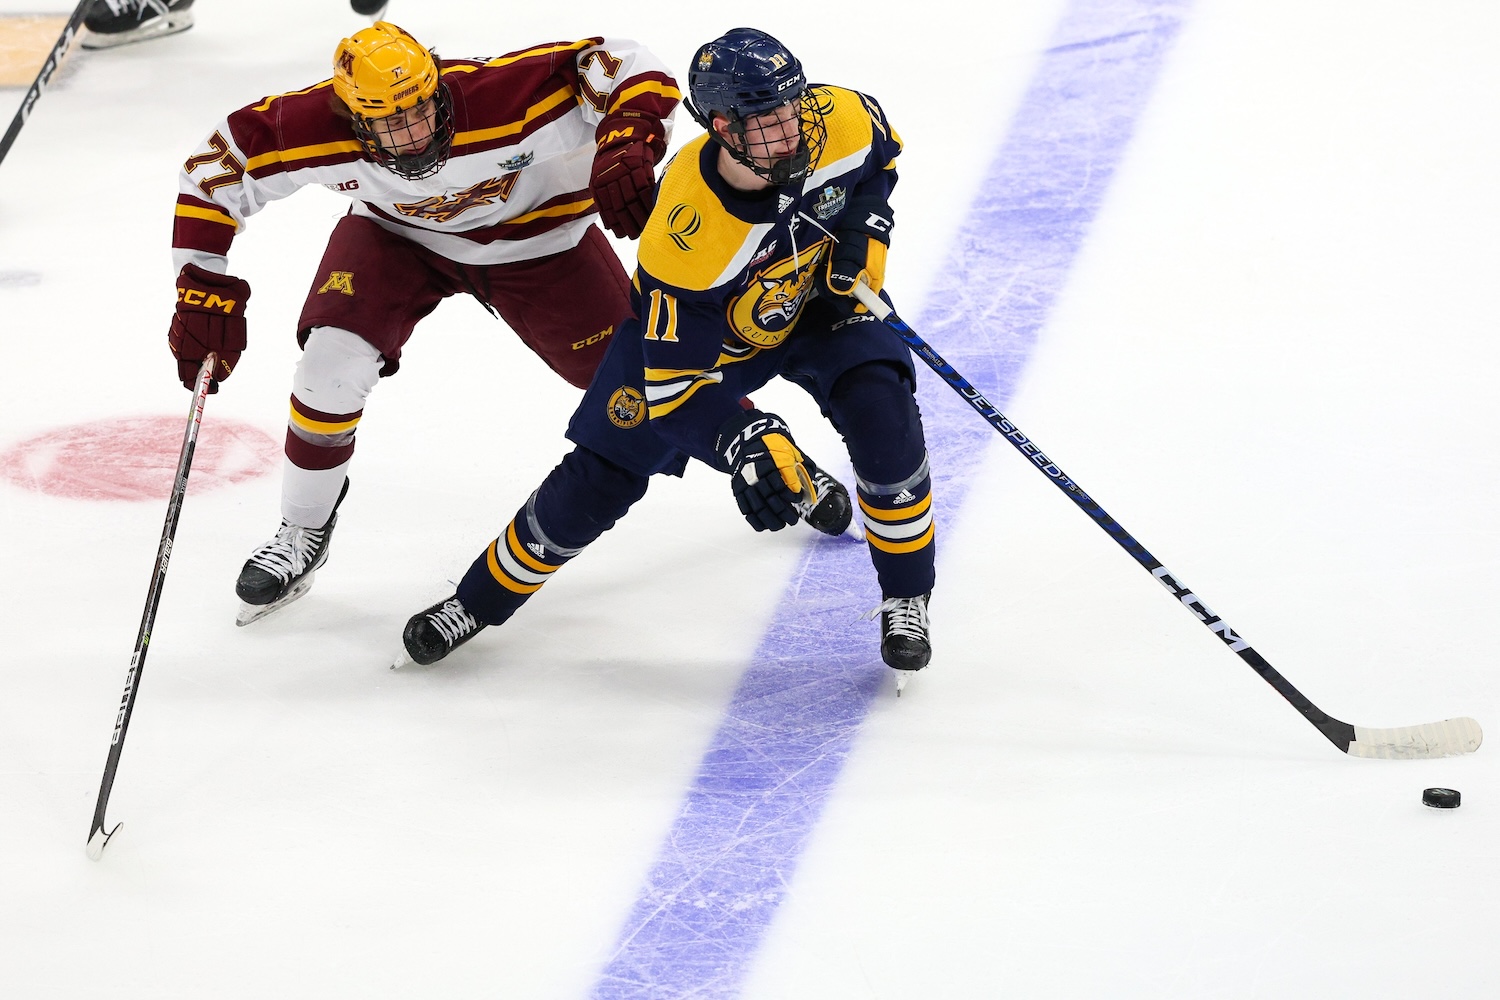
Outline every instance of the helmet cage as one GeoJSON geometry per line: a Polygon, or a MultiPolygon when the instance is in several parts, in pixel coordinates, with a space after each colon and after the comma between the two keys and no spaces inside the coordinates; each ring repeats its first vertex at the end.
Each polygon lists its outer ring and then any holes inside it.
{"type": "Polygon", "coordinates": [[[763,179],[778,187],[805,180],[818,161],[825,145],[827,132],[825,119],[816,99],[810,91],[805,90],[793,97],[799,124],[799,143],[792,155],[775,159],[768,165],[757,161],[754,151],[757,146],[766,146],[760,135],[766,130],[756,125],[753,120],[773,113],[776,109],[743,118],[721,111],[728,122],[727,132],[739,145],[727,141],[709,126],[715,140],[738,162],[763,179]]]}
{"type": "MultiPolygon", "coordinates": [[[[419,100],[408,109],[407,114],[432,106],[431,137],[425,148],[413,153],[400,153],[386,147],[381,140],[382,132],[376,130],[376,124],[391,116],[373,118],[354,113],[351,122],[354,133],[369,158],[378,165],[407,180],[417,180],[432,176],[443,167],[450,155],[454,136],[452,101],[446,83],[440,81],[430,97],[419,100]]],[[[385,135],[391,135],[390,130],[383,130],[385,135]]]]}

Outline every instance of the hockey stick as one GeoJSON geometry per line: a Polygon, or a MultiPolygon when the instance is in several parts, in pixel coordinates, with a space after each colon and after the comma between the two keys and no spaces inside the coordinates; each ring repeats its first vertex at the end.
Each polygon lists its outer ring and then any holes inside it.
{"type": "Polygon", "coordinates": [[[24,98],[0,144],[0,163],[4,160],[42,91],[48,84],[53,74],[66,56],[84,20],[93,0],[81,0],[70,17],[56,43],[24,98]]]}
{"type": "Polygon", "coordinates": [[[180,516],[206,398],[212,381],[211,373],[217,360],[213,352],[207,355],[198,373],[196,391],[188,417],[174,483],[158,550],[156,564],[116,720],[87,847],[88,857],[99,860],[109,839],[124,825],[119,823],[105,832],[105,814],[137,692],[166,575],[172,547],[180,516]]]}
{"type": "Polygon", "coordinates": [[[1417,726],[1376,729],[1354,726],[1327,715],[1292,685],[1222,619],[1151,554],[915,332],[889,306],[864,284],[855,284],[854,295],[871,312],[897,333],[919,356],[1003,436],[1090,517],[1189,610],[1259,674],[1340,750],[1355,756],[1392,759],[1407,759],[1452,756],[1475,751],[1482,742],[1482,730],[1474,719],[1463,717],[1417,726]]]}

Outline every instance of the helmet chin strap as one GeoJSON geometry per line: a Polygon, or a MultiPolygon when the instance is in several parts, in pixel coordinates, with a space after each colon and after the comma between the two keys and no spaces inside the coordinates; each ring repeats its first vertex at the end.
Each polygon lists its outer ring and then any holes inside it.
{"type": "Polygon", "coordinates": [[[804,179],[807,175],[811,157],[810,151],[806,142],[802,141],[796,151],[790,156],[775,161],[768,172],[763,175],[772,185],[779,187],[804,179]]]}

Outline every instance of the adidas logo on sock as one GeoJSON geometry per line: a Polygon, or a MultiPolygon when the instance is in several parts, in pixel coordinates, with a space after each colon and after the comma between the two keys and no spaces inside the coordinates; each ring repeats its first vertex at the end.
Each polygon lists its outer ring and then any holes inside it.
{"type": "Polygon", "coordinates": [[[898,505],[910,503],[917,499],[909,490],[903,489],[894,499],[894,503],[898,505]]]}
{"type": "Polygon", "coordinates": [[[545,559],[546,550],[544,546],[538,542],[526,543],[526,548],[535,555],[538,559],[545,559]]]}

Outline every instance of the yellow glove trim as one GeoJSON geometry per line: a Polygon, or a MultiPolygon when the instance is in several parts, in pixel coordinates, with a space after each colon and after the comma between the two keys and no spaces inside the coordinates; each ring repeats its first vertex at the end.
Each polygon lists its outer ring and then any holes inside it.
{"type": "Polygon", "coordinates": [[[809,498],[816,502],[816,491],[803,463],[803,455],[791,440],[779,433],[769,433],[764,436],[763,440],[787,488],[794,493],[802,493],[805,489],[809,498]]]}
{"type": "Polygon", "coordinates": [[[865,265],[860,276],[874,292],[879,293],[883,285],[888,247],[880,241],[870,238],[865,265]]]}

